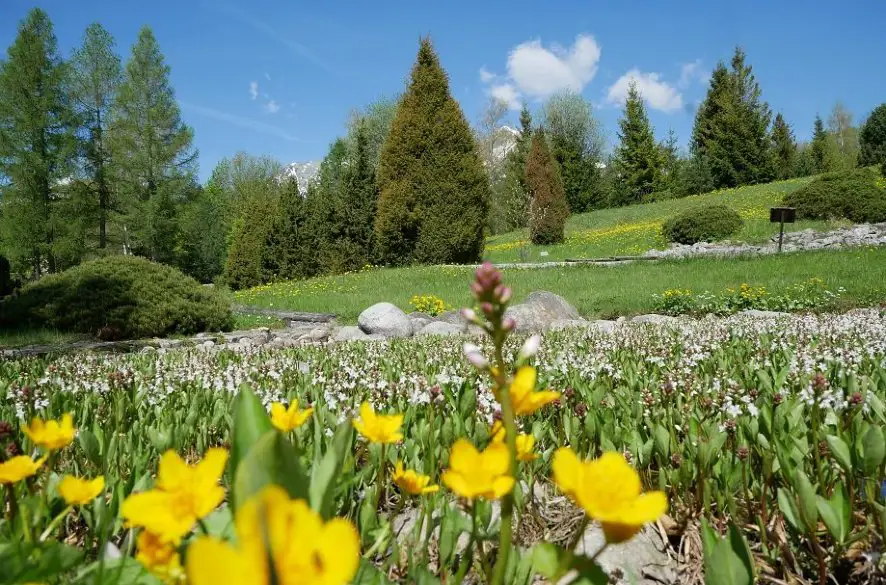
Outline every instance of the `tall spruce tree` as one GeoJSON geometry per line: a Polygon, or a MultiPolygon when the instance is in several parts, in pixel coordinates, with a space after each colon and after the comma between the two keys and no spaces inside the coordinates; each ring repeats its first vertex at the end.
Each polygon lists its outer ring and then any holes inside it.
{"type": "Polygon", "coordinates": [[[150,28],[145,26],[140,31],[125,70],[123,79],[113,106],[111,119],[112,153],[117,171],[115,177],[126,205],[125,224],[129,249],[156,260],[165,253],[167,243],[155,240],[168,232],[154,227],[159,223],[175,221],[167,215],[195,175],[197,152],[192,148],[193,130],[183,123],[169,78],[170,68],[166,65],[158,44],[150,28]],[[152,204],[151,200],[161,191],[166,191],[165,196],[173,205],[152,204]],[[162,215],[155,219],[152,214],[162,215]]]}
{"type": "Polygon", "coordinates": [[[705,157],[710,167],[715,187],[731,187],[768,181],[773,177],[774,171],[769,150],[770,142],[768,130],[771,114],[767,103],[760,98],[762,93],[750,66],[746,62],[744,53],[740,48],[736,48],[728,71],[722,62],[714,70],[707,95],[697,113],[693,135],[694,154],[705,157]]]}
{"type": "Polygon", "coordinates": [[[531,241],[539,246],[559,243],[564,240],[564,228],[569,211],[559,170],[548,147],[544,131],[538,130],[533,133],[530,152],[527,158],[525,175],[530,194],[529,228],[531,241]]]}
{"type": "Polygon", "coordinates": [[[337,260],[337,265],[330,268],[336,272],[342,272],[360,269],[374,260],[374,223],[379,195],[373,158],[373,152],[370,147],[368,127],[361,122],[356,129],[354,151],[344,172],[339,200],[335,209],[332,233],[337,260]]]}
{"type": "Polygon", "coordinates": [[[525,172],[526,162],[531,146],[533,130],[531,113],[526,103],[524,103],[521,108],[519,119],[520,123],[520,130],[513,149],[507,155],[508,160],[509,172],[513,172],[520,186],[524,191],[528,191],[526,183],[525,172]]]}
{"type": "Polygon", "coordinates": [[[59,56],[52,24],[44,10],[35,7],[20,24],[16,39],[8,49],[6,61],[0,62],[0,178],[8,183],[3,189],[3,208],[0,220],[0,235],[15,272],[37,278],[47,271],[52,272],[62,268],[57,261],[59,242],[70,220],[58,212],[60,202],[66,197],[65,188],[73,170],[72,162],[77,146],[76,135],[76,117],[67,94],[68,67],[59,56]]]}
{"type": "Polygon", "coordinates": [[[616,204],[623,205],[640,202],[643,196],[652,192],[659,183],[663,162],[661,151],[655,140],[653,130],[649,122],[644,103],[635,83],[632,81],[629,86],[622,117],[619,121],[619,144],[616,149],[614,163],[620,178],[616,204]]]}
{"type": "Polygon", "coordinates": [[[776,178],[781,180],[790,178],[796,176],[797,154],[798,147],[789,124],[785,120],[781,113],[777,113],[773,123],[771,138],[776,178]]]}
{"type": "Polygon", "coordinates": [[[471,130],[458,104],[450,95],[448,79],[428,38],[421,41],[408,89],[399,103],[390,133],[382,151],[378,176],[380,196],[375,224],[375,234],[382,261],[390,264],[425,263],[465,263],[478,261],[482,254],[490,194],[488,179],[477,151],[471,130]]]}
{"type": "Polygon", "coordinates": [[[265,280],[274,281],[287,280],[310,275],[306,268],[305,258],[315,253],[307,244],[310,234],[307,233],[307,211],[304,198],[300,193],[297,180],[291,177],[284,185],[277,208],[277,214],[267,235],[266,242],[262,255],[262,263],[265,280]]]}
{"type": "Polygon", "coordinates": [[[831,171],[832,159],[830,155],[830,148],[829,137],[823,123],[821,117],[817,115],[814,124],[812,140],[810,146],[811,156],[815,173],[824,173],[831,171]]]}
{"type": "Polygon", "coordinates": [[[886,170],[886,102],[874,109],[863,124],[859,133],[859,164],[864,166],[878,164],[884,165],[886,170]]]}
{"type": "Polygon", "coordinates": [[[86,30],[82,46],[75,52],[72,60],[71,95],[78,111],[83,125],[83,168],[85,175],[84,187],[89,196],[90,207],[95,209],[94,220],[98,228],[98,247],[103,250],[107,245],[107,230],[110,213],[117,210],[112,183],[113,169],[108,137],[111,105],[121,80],[121,60],[114,50],[114,39],[99,23],[93,23],[86,30]]]}

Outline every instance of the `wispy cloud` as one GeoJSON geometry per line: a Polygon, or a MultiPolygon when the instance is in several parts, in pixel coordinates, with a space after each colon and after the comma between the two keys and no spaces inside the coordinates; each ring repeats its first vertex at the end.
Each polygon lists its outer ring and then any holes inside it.
{"type": "Polygon", "coordinates": [[[263,21],[232,6],[226,5],[220,5],[219,8],[235,17],[242,22],[252,27],[260,32],[282,44],[303,58],[315,64],[329,73],[335,74],[339,73],[307,47],[291,38],[292,33],[282,34],[263,21]]]}
{"type": "Polygon", "coordinates": [[[259,92],[259,87],[257,81],[251,81],[249,85],[249,92],[252,100],[256,100],[258,96],[259,92]]]}
{"type": "Polygon", "coordinates": [[[213,108],[191,103],[184,101],[179,101],[182,108],[202,116],[229,123],[235,126],[278,137],[289,142],[312,143],[313,141],[303,139],[293,135],[281,128],[274,125],[244,117],[213,108]]]}
{"type": "Polygon", "coordinates": [[[264,105],[266,112],[273,114],[278,112],[280,110],[280,106],[275,100],[271,99],[264,105]]]}

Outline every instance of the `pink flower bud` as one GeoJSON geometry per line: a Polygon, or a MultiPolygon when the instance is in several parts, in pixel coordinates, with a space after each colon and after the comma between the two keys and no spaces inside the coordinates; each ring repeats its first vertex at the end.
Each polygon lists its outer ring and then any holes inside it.
{"type": "Polygon", "coordinates": [[[511,299],[512,295],[512,289],[506,286],[502,288],[501,292],[497,294],[500,303],[505,304],[511,299]]]}
{"type": "Polygon", "coordinates": [[[475,311],[469,308],[462,308],[460,312],[462,317],[467,321],[473,323],[477,323],[477,315],[475,311]]]}
{"type": "Polygon", "coordinates": [[[502,328],[506,331],[511,331],[515,329],[516,325],[516,321],[511,317],[505,317],[502,321],[502,328]]]}
{"type": "Polygon", "coordinates": [[[479,347],[470,343],[465,343],[463,346],[463,350],[467,358],[471,363],[475,367],[480,370],[484,370],[489,367],[489,362],[483,355],[479,347]]]}
{"type": "Polygon", "coordinates": [[[490,316],[494,313],[494,306],[489,302],[483,302],[480,306],[481,309],[485,315],[490,316]]]}
{"type": "Polygon", "coordinates": [[[540,347],[541,339],[540,335],[532,335],[525,341],[518,354],[518,359],[521,361],[534,357],[540,347]]]}

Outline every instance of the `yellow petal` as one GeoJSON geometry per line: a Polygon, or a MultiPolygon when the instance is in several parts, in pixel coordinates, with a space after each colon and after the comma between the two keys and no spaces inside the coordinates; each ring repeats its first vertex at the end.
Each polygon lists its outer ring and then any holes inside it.
{"type": "Polygon", "coordinates": [[[534,391],[536,383],[536,371],[534,367],[525,365],[518,369],[511,385],[511,393],[521,396],[533,391],[534,391]]]}
{"type": "Polygon", "coordinates": [[[360,545],[359,534],[352,523],[344,519],[336,518],[329,521],[324,527],[321,536],[316,544],[317,548],[316,554],[320,557],[322,565],[325,569],[322,584],[327,585],[344,585],[352,580],[358,569],[360,560],[360,545]]]}
{"type": "Polygon", "coordinates": [[[174,450],[170,449],[165,452],[161,457],[158,468],[158,474],[156,484],[157,488],[167,491],[173,491],[184,485],[188,485],[191,481],[192,475],[191,470],[185,462],[174,450]]]}
{"type": "Polygon", "coordinates": [[[478,451],[470,442],[463,438],[459,438],[452,446],[450,453],[449,465],[451,469],[460,471],[465,470],[470,470],[476,468],[480,462],[480,456],[478,451]]]}
{"type": "Polygon", "coordinates": [[[193,515],[177,513],[175,507],[175,497],[161,490],[152,490],[144,492],[133,494],[126,498],[121,508],[121,514],[130,526],[138,526],[147,529],[163,541],[176,543],[189,532],[197,520],[193,515]]]}
{"type": "Polygon", "coordinates": [[[264,585],[268,582],[267,567],[251,563],[248,556],[238,551],[228,544],[209,537],[200,537],[189,546],[186,558],[186,565],[189,585],[240,585],[248,583],[252,585],[264,585]]]}
{"type": "Polygon", "coordinates": [[[465,498],[472,499],[478,495],[477,493],[462,474],[452,470],[444,470],[441,477],[443,483],[449,490],[458,495],[465,498]]]}
{"type": "Polygon", "coordinates": [[[510,456],[507,445],[501,442],[492,442],[485,450],[482,454],[480,464],[485,471],[491,475],[503,475],[508,473],[510,469],[510,456]]]}
{"type": "Polygon", "coordinates": [[[203,459],[195,466],[195,481],[200,483],[211,484],[218,483],[224,471],[228,456],[228,452],[222,448],[210,448],[205,454],[203,459]]]}
{"type": "Polygon", "coordinates": [[[566,495],[573,496],[581,480],[582,467],[582,463],[572,449],[568,447],[560,447],[554,454],[552,462],[552,468],[554,481],[560,490],[566,495]]]}
{"type": "Polygon", "coordinates": [[[494,479],[492,489],[492,494],[489,496],[491,500],[500,498],[511,491],[515,484],[515,479],[510,476],[500,476],[494,479]]]}

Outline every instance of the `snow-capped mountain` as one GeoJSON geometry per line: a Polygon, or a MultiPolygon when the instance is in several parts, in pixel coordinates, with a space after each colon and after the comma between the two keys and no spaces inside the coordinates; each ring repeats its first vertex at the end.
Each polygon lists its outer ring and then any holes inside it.
{"type": "Polygon", "coordinates": [[[515,147],[520,136],[520,131],[505,125],[496,129],[494,136],[494,141],[492,155],[497,160],[503,160],[511,150],[515,147]]]}
{"type": "Polygon", "coordinates": [[[320,161],[310,161],[308,162],[294,162],[286,166],[283,173],[284,178],[293,178],[297,181],[299,188],[299,192],[303,195],[307,193],[308,184],[316,177],[319,171],[320,161]]]}

